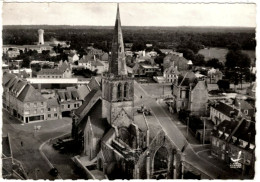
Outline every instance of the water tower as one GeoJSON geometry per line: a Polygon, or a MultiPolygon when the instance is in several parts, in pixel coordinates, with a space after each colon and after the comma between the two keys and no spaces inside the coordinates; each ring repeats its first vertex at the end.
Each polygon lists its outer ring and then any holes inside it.
{"type": "Polygon", "coordinates": [[[44,30],[40,29],[38,30],[39,40],[38,44],[40,45],[43,45],[44,43],[44,37],[43,33],[44,35],[44,30]]]}

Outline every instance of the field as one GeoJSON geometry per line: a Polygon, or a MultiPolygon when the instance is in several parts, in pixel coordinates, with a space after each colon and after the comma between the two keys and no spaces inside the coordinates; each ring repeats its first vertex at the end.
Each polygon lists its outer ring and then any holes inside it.
{"type": "MultiPolygon", "coordinates": [[[[199,51],[199,55],[200,54],[204,55],[206,61],[207,61],[212,58],[216,58],[220,60],[220,61],[224,63],[226,60],[226,58],[225,57],[228,51],[228,49],[222,48],[211,48],[209,49],[202,49],[199,51]]],[[[253,63],[256,57],[255,54],[255,51],[249,50],[243,50],[244,53],[248,54],[251,59],[251,60],[253,63]]]]}

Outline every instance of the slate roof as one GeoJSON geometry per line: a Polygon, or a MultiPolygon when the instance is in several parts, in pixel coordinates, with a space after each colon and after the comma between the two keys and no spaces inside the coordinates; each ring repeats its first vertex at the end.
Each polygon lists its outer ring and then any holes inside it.
{"type": "Polygon", "coordinates": [[[27,83],[27,82],[20,80],[19,79],[15,85],[14,84],[11,90],[11,92],[17,93],[17,92],[21,91],[21,90],[27,83]]]}
{"type": "Polygon", "coordinates": [[[88,84],[88,85],[91,91],[92,90],[98,88],[99,90],[100,87],[101,79],[97,77],[92,77],[89,83],[88,84]]]}
{"type": "Polygon", "coordinates": [[[86,84],[79,86],[77,89],[77,91],[79,95],[80,100],[84,100],[87,95],[88,95],[90,91],[87,85],[86,84]]]}
{"type": "Polygon", "coordinates": [[[92,61],[91,64],[93,66],[97,66],[95,67],[100,66],[104,66],[102,62],[98,60],[94,61],[92,61]]]}
{"type": "Polygon", "coordinates": [[[237,142],[233,143],[232,138],[233,136],[239,139],[243,140],[252,144],[255,144],[255,138],[256,132],[255,127],[255,123],[251,121],[247,121],[246,119],[243,119],[239,121],[237,120],[233,120],[231,121],[225,120],[218,125],[217,126],[216,128],[212,130],[212,135],[233,144],[234,145],[239,145],[237,142]],[[228,138],[225,139],[224,134],[225,133],[229,134],[228,138]],[[219,131],[223,132],[222,136],[221,134],[220,136],[219,131]]]}
{"type": "Polygon", "coordinates": [[[180,79],[178,81],[179,86],[189,86],[191,84],[195,84],[197,80],[196,76],[195,75],[192,71],[181,71],[180,74],[183,78],[181,80],[181,77],[179,77],[180,79]]]}
{"type": "Polygon", "coordinates": [[[59,69],[43,69],[39,71],[37,75],[58,75],[63,74],[63,71],[59,69]]]}
{"type": "Polygon", "coordinates": [[[239,108],[240,107],[242,109],[248,110],[255,109],[246,101],[241,99],[237,99],[237,97],[234,102],[235,106],[239,108]]]}
{"type": "Polygon", "coordinates": [[[46,99],[42,96],[40,92],[37,91],[34,87],[29,84],[28,83],[22,91],[17,98],[19,100],[23,102],[37,102],[46,101],[46,99]]]}
{"type": "Polygon", "coordinates": [[[181,57],[177,55],[171,54],[170,54],[166,56],[163,61],[164,68],[167,68],[167,65],[171,65],[168,63],[172,63],[173,62],[175,67],[176,65],[177,67],[179,72],[180,71],[184,71],[188,69],[188,64],[187,66],[188,60],[183,57],[181,57]]]}
{"type": "Polygon", "coordinates": [[[217,104],[212,106],[212,107],[225,115],[230,117],[231,115],[230,116],[231,111],[234,111],[234,115],[237,116],[239,112],[238,109],[234,108],[231,106],[227,104],[222,102],[218,102],[217,104]]]}
{"type": "Polygon", "coordinates": [[[97,97],[101,97],[102,94],[100,90],[98,89],[93,89],[85,98],[82,104],[75,112],[76,115],[82,117],[83,117],[82,114],[82,113],[84,110],[88,105],[91,100],[92,99],[96,99],[93,97],[99,98],[97,97]]]}
{"type": "Polygon", "coordinates": [[[3,73],[2,84],[5,85],[11,80],[11,79],[17,77],[15,75],[7,72],[5,72],[3,73]]]}
{"type": "Polygon", "coordinates": [[[66,60],[65,62],[61,62],[63,63],[58,67],[58,70],[62,72],[63,73],[69,68],[70,68],[68,63],[67,62],[66,60]]]}
{"type": "Polygon", "coordinates": [[[57,98],[50,98],[52,99],[48,99],[47,102],[47,107],[51,108],[52,107],[58,107],[59,105],[57,98]]]}

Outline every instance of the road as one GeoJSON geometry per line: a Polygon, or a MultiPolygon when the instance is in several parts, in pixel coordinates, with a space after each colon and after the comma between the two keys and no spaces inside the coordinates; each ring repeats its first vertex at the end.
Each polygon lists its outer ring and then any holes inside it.
{"type": "MultiPolygon", "coordinates": [[[[180,122],[178,120],[176,116],[170,116],[164,108],[154,99],[153,99],[136,81],[134,85],[135,93],[135,99],[136,97],[135,106],[142,104],[151,109],[154,115],[163,128],[163,129],[175,145],[181,150],[184,145],[188,142],[187,146],[184,152],[185,157],[185,161],[198,169],[203,172],[211,178],[215,179],[220,175],[226,178],[228,175],[228,173],[212,163],[211,163],[206,159],[202,158],[195,152],[193,148],[199,145],[194,145],[190,144],[187,140],[184,135],[177,126],[180,122]],[[140,96],[142,96],[142,99],[140,99],[140,96]]],[[[201,145],[200,150],[204,150],[208,149],[205,145],[205,147],[201,145]]]]}
{"type": "Polygon", "coordinates": [[[9,115],[7,111],[3,110],[3,124],[2,133],[5,137],[9,132],[9,136],[11,141],[11,145],[13,152],[13,157],[21,162],[27,175],[29,179],[45,179],[54,180],[55,178],[48,173],[50,166],[42,156],[39,150],[40,145],[44,142],[50,139],[61,135],[67,133],[71,130],[71,118],[64,118],[61,120],[49,121],[45,121],[41,122],[22,125],[19,121],[14,118],[10,119],[9,115]],[[36,133],[33,126],[41,126],[41,129],[36,133]]]}

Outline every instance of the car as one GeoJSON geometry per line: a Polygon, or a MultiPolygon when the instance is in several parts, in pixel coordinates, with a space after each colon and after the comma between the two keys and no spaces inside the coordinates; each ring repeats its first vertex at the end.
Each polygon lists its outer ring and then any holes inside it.
{"type": "Polygon", "coordinates": [[[63,146],[59,145],[61,144],[55,143],[51,146],[53,146],[53,148],[57,150],[61,148],[63,146]]]}
{"type": "Polygon", "coordinates": [[[54,168],[50,169],[49,174],[55,177],[57,177],[59,172],[58,172],[57,168],[52,167],[54,168]]]}

